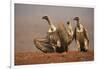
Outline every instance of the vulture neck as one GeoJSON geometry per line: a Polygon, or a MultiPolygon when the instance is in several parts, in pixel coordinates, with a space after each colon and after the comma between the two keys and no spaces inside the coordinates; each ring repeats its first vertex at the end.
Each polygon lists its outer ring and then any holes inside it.
{"type": "Polygon", "coordinates": [[[77,20],[77,26],[80,30],[81,29],[79,20],[77,20]]]}
{"type": "Polygon", "coordinates": [[[49,29],[48,32],[55,32],[56,31],[56,27],[52,24],[49,18],[46,19],[49,25],[49,29]]]}
{"type": "Polygon", "coordinates": [[[50,19],[48,18],[46,19],[49,25],[52,25],[50,19]]]}

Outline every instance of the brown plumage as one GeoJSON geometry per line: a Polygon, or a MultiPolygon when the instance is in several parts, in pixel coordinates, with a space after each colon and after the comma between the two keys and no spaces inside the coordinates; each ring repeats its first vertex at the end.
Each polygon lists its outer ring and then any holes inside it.
{"type": "Polygon", "coordinates": [[[82,27],[84,26],[79,22],[79,17],[75,17],[74,19],[77,23],[76,28],[75,26],[74,36],[77,44],[78,50],[85,52],[88,50],[89,42],[88,32],[87,32],[86,28],[82,27]]]}
{"type": "Polygon", "coordinates": [[[55,27],[48,16],[43,16],[42,19],[44,19],[48,22],[49,28],[47,34],[48,35],[44,38],[40,39],[35,39],[34,42],[35,46],[43,52],[47,53],[50,52],[57,52],[61,53],[65,51],[68,51],[68,45],[72,42],[73,38],[73,31],[71,25],[72,24],[68,21],[66,26],[65,27],[63,23],[61,23],[56,27],[55,27]]]}
{"type": "Polygon", "coordinates": [[[57,31],[56,27],[52,24],[48,16],[43,16],[42,19],[44,19],[48,22],[49,28],[47,34],[47,36],[45,38],[41,39],[36,39],[34,43],[36,46],[38,48],[42,51],[46,53],[47,52],[56,52],[56,48],[61,46],[59,37],[57,31]],[[41,40],[42,40],[42,41],[41,42],[41,40]]]}
{"type": "Polygon", "coordinates": [[[67,52],[68,51],[68,47],[72,41],[73,39],[73,32],[72,27],[70,22],[68,21],[66,26],[65,27],[64,23],[60,23],[58,26],[58,28],[57,28],[60,39],[61,43],[61,48],[58,48],[58,50],[65,51],[67,52]]]}

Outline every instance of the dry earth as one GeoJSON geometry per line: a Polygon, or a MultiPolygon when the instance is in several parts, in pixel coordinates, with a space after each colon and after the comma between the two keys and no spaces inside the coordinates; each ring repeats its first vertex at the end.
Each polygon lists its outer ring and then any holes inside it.
{"type": "Polygon", "coordinates": [[[56,63],[67,62],[71,62],[86,61],[90,61],[94,60],[94,55],[93,51],[84,52],[70,51],[66,53],[46,53],[48,54],[42,53],[38,53],[30,52],[20,53],[22,52],[18,53],[19,52],[15,53],[15,65],[20,65],[33,64],[37,64],[52,63],[56,63]]]}

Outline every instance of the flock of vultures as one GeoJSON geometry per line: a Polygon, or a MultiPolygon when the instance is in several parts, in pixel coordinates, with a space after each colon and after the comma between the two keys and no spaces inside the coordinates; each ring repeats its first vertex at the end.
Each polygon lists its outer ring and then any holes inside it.
{"type": "Polygon", "coordinates": [[[74,21],[76,21],[76,26],[74,30],[75,31],[73,31],[71,23],[69,21],[66,23],[66,27],[63,23],[61,23],[56,26],[52,23],[51,24],[50,17],[48,16],[43,16],[42,19],[46,20],[49,26],[49,28],[47,34],[45,38],[40,38],[42,39],[38,38],[35,38],[34,41],[35,46],[43,52],[46,53],[51,53],[55,52],[60,53],[66,52],[68,51],[68,47],[72,42],[75,38],[75,40],[77,45],[78,51],[83,52],[87,52],[89,49],[88,50],[89,46],[89,38],[87,30],[80,22],[80,18],[78,17],[73,18],[74,21]]]}

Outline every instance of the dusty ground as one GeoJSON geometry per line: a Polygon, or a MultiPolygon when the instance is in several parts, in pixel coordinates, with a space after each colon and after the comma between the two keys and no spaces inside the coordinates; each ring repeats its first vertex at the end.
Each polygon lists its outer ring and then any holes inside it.
{"type": "Polygon", "coordinates": [[[22,53],[15,53],[15,65],[19,65],[34,64],[39,64],[50,63],[54,63],[69,62],[73,62],[77,61],[75,62],[80,61],[92,61],[94,58],[94,53],[90,51],[88,52],[82,53],[84,52],[71,51],[70,52],[64,53],[47,53],[49,54],[41,53],[28,52],[22,53]]]}

